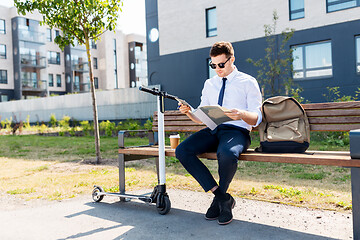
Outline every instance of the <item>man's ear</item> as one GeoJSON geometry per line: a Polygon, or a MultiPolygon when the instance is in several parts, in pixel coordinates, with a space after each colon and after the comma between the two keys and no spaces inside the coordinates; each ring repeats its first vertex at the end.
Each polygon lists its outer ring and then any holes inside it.
{"type": "Polygon", "coordinates": [[[235,61],[235,56],[232,56],[230,60],[233,65],[235,61]]]}

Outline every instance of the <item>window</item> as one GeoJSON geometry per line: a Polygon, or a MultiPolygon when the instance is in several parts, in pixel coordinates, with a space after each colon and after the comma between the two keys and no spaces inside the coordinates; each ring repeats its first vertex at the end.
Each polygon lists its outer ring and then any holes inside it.
{"type": "Polygon", "coordinates": [[[92,49],[97,49],[97,45],[95,41],[96,40],[91,39],[91,40],[90,44],[92,49]]]}
{"type": "Polygon", "coordinates": [[[360,5],[360,1],[358,0],[327,0],[327,12],[332,12],[346,9],[355,7],[359,7],[360,5]]]}
{"type": "Polygon", "coordinates": [[[8,95],[1,95],[0,103],[1,102],[5,102],[9,101],[9,99],[8,95]]]}
{"type": "Polygon", "coordinates": [[[0,84],[6,84],[8,83],[7,78],[7,70],[0,70],[0,84]]]}
{"type": "Polygon", "coordinates": [[[0,34],[6,34],[5,20],[1,19],[0,20],[0,34]]]}
{"type": "Polygon", "coordinates": [[[206,10],[206,36],[209,37],[217,36],[217,24],[216,11],[216,7],[211,8],[207,9],[206,10]]]}
{"type": "Polygon", "coordinates": [[[54,81],[53,74],[48,74],[49,87],[53,87],[54,85],[54,81]]]}
{"type": "Polygon", "coordinates": [[[48,42],[52,42],[52,30],[48,28],[46,30],[46,38],[48,42]]]}
{"type": "Polygon", "coordinates": [[[93,65],[94,69],[98,69],[98,63],[97,58],[94,57],[93,60],[93,65]]]}
{"type": "Polygon", "coordinates": [[[117,73],[117,59],[116,44],[116,39],[113,40],[113,44],[114,60],[114,74],[115,88],[118,89],[117,73]]]}
{"type": "Polygon", "coordinates": [[[332,76],[332,59],[331,42],[329,41],[315,43],[293,46],[293,56],[294,60],[293,62],[294,74],[293,79],[302,79],[322,77],[328,76],[332,76]]]}
{"type": "Polygon", "coordinates": [[[58,52],[49,51],[48,54],[48,63],[51,64],[56,64],[60,65],[60,53],[58,52]]]}
{"type": "Polygon", "coordinates": [[[99,88],[98,81],[98,77],[94,77],[94,81],[95,89],[98,89],[99,88]]]}
{"type": "Polygon", "coordinates": [[[215,70],[210,67],[209,65],[211,61],[211,58],[208,58],[207,60],[208,74],[208,78],[211,78],[216,75],[216,74],[215,70]]]}
{"type": "Polygon", "coordinates": [[[360,73],[360,36],[356,36],[355,38],[356,46],[356,70],[359,75],[360,73]]]}
{"type": "Polygon", "coordinates": [[[61,76],[62,75],[58,74],[56,76],[56,82],[57,84],[56,85],[57,87],[61,87],[61,76]]]}
{"type": "Polygon", "coordinates": [[[305,17],[304,10],[304,0],[289,0],[289,6],[290,20],[293,20],[303,18],[305,17]]]}
{"type": "Polygon", "coordinates": [[[0,59],[6,59],[6,45],[0,44],[0,59]]]}
{"type": "Polygon", "coordinates": [[[55,30],[55,38],[58,36],[60,36],[60,31],[59,30],[55,30]]]}

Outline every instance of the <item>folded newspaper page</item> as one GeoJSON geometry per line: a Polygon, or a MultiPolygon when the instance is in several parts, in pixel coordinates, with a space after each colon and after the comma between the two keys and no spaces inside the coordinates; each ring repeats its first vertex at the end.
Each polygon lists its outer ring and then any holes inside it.
{"type": "Polygon", "coordinates": [[[213,130],[219,125],[222,123],[229,121],[233,121],[234,120],[230,118],[224,113],[229,111],[231,111],[230,110],[220,106],[205,106],[195,109],[188,103],[186,101],[179,98],[175,99],[181,104],[189,106],[191,108],[191,112],[208,127],[212,130],[213,130]]]}

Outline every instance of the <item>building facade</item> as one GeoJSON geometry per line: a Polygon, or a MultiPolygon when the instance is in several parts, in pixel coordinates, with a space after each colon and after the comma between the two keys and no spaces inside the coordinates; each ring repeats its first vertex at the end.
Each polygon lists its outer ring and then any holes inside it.
{"type": "MultiPolygon", "coordinates": [[[[23,16],[18,15],[15,7],[9,8],[0,6],[0,102],[53,95],[61,95],[71,93],[90,92],[89,66],[85,46],[67,46],[63,52],[53,40],[62,33],[59,29],[51,29],[45,25],[39,25],[43,17],[37,12],[23,16]]],[[[103,34],[98,42],[91,41],[91,50],[95,87],[102,90],[108,90],[135,87],[142,85],[147,85],[147,72],[146,45],[144,36],[134,34],[126,35],[120,31],[112,32],[108,31],[103,34]]]]}
{"type": "MultiPolygon", "coordinates": [[[[227,0],[219,1],[211,0],[185,1],[165,0],[146,0],[146,6],[148,53],[148,75],[150,84],[160,84],[163,90],[187,100],[196,107],[199,103],[202,88],[205,80],[215,74],[209,67],[209,52],[211,45],[215,42],[224,40],[232,43],[235,50],[235,64],[240,71],[247,73],[256,77],[258,69],[246,60],[250,58],[256,60],[264,57],[267,44],[264,31],[264,25],[272,23],[274,9],[279,16],[276,34],[280,35],[282,31],[289,27],[295,29],[295,33],[286,46],[287,49],[293,48],[294,68],[294,73],[290,73],[296,86],[302,88],[301,96],[311,102],[320,102],[327,101],[328,87],[339,87],[340,95],[354,96],[360,85],[360,2],[355,0],[266,0],[237,1],[227,0]]],[[[174,104],[169,102],[168,108],[174,108],[174,104]]]]}

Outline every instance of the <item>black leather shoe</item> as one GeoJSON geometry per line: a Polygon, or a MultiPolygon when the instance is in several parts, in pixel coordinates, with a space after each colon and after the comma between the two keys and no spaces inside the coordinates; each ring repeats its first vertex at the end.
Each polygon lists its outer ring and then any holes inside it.
{"type": "Polygon", "coordinates": [[[229,224],[233,219],[232,210],[234,207],[236,203],[233,197],[229,194],[227,192],[227,195],[229,195],[229,199],[225,201],[219,201],[220,213],[218,217],[218,224],[223,225],[229,224]]]}
{"type": "Polygon", "coordinates": [[[213,201],[210,206],[205,215],[205,219],[208,220],[213,220],[217,219],[220,213],[220,211],[219,202],[216,197],[214,197],[213,201]]]}

